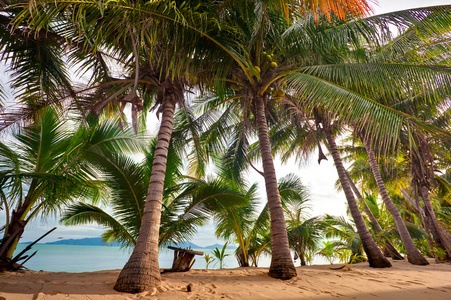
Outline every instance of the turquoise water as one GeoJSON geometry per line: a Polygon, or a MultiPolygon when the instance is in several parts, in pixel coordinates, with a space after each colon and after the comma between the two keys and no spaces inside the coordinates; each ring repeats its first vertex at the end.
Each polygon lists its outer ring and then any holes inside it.
{"type": "MultiPolygon", "coordinates": [[[[31,270],[38,270],[57,272],[84,272],[114,269],[121,269],[127,261],[130,255],[129,251],[115,246],[83,246],[37,244],[26,253],[31,255],[34,251],[38,250],[37,254],[24,265],[31,270]]],[[[173,259],[173,251],[169,250],[165,250],[160,252],[160,268],[171,268],[173,259]]],[[[231,249],[226,251],[229,255],[224,259],[225,268],[234,268],[239,266],[233,253],[235,251],[231,249]]],[[[194,269],[203,269],[206,267],[204,258],[200,256],[196,256],[196,261],[193,266],[194,269]]],[[[260,257],[259,264],[260,267],[268,267],[270,262],[270,257],[260,257]]],[[[19,244],[16,251],[17,254],[28,245],[19,244]]],[[[201,251],[212,256],[211,250],[199,249],[192,249],[194,250],[201,251]]],[[[210,269],[219,268],[219,264],[214,265],[214,261],[209,267],[210,269]]]]}

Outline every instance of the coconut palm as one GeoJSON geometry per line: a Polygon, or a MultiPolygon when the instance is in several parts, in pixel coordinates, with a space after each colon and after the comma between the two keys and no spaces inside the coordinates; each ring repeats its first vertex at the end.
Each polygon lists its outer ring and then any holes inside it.
{"type": "Polygon", "coordinates": [[[398,210],[391,200],[389,196],[386,188],[383,182],[379,167],[372,147],[369,143],[364,141],[365,148],[368,154],[369,162],[375,178],[375,180],[382,198],[385,204],[393,217],[397,227],[406,252],[408,261],[413,264],[418,265],[427,265],[429,264],[416,248],[404,222],[398,210]]]}
{"type": "MultiPolygon", "coordinates": [[[[111,85],[111,78],[97,78],[101,83],[95,95],[106,95],[99,102],[98,97],[91,108],[97,115],[118,96],[122,111],[126,103],[132,103],[132,120],[136,129],[137,113],[142,107],[141,98],[147,100],[154,93],[158,113],[162,113],[161,124],[157,139],[156,150],[145,208],[143,212],[142,229],[130,259],[119,276],[115,289],[130,292],[139,292],[160,284],[160,276],[158,264],[158,230],[160,223],[161,207],[167,158],[167,153],[172,132],[173,120],[176,105],[184,106],[184,96],[189,76],[198,77],[202,75],[212,77],[211,68],[202,67],[207,63],[211,64],[217,61],[217,55],[226,49],[227,40],[217,44],[222,51],[207,51],[215,41],[206,34],[215,33],[215,38],[220,38],[222,34],[218,28],[226,28],[205,14],[205,6],[197,5],[197,10],[202,12],[194,12],[193,7],[181,3],[161,1],[141,3],[138,10],[134,2],[123,3],[104,7],[102,3],[94,2],[75,3],[61,1],[55,10],[47,10],[49,6],[35,7],[41,14],[45,11],[50,19],[72,15],[77,24],[76,16],[89,15],[90,19],[82,16],[83,28],[77,28],[77,33],[87,37],[97,48],[110,50],[117,62],[129,70],[128,79],[116,81],[117,92],[106,94],[102,91],[111,85]],[[97,34],[100,25],[102,34],[97,34]],[[140,81],[145,83],[139,88],[140,81]]],[[[48,24],[33,22],[38,29],[48,24]]],[[[144,106],[149,105],[149,101],[145,101],[144,106]]]]}
{"type": "MultiPolygon", "coordinates": [[[[141,225],[148,184],[155,153],[156,140],[152,141],[150,151],[146,151],[146,158],[141,162],[137,162],[123,155],[105,152],[99,153],[98,157],[94,162],[105,175],[105,180],[111,191],[108,201],[110,210],[106,210],[101,207],[81,202],[68,207],[61,220],[67,225],[74,225],[96,223],[108,228],[101,237],[108,242],[115,241],[126,247],[135,247],[141,225]]],[[[219,180],[212,179],[207,181],[191,178],[187,178],[180,173],[183,161],[172,146],[168,153],[168,172],[165,177],[165,187],[163,197],[163,208],[161,214],[161,223],[159,233],[159,247],[188,240],[194,236],[198,227],[204,224],[212,214],[220,212],[231,207],[247,205],[248,201],[245,195],[240,195],[237,191],[233,190],[219,180]]]]}
{"type": "Polygon", "coordinates": [[[98,151],[107,149],[112,152],[136,150],[138,144],[137,139],[129,130],[121,132],[116,123],[92,124],[82,124],[77,130],[71,130],[68,122],[55,111],[51,109],[44,109],[35,123],[20,130],[13,135],[10,145],[6,142],[1,144],[1,153],[0,157],[2,173],[0,188],[5,210],[8,214],[5,226],[5,233],[1,243],[1,256],[2,262],[11,257],[20,238],[27,224],[35,217],[39,215],[57,214],[61,208],[71,201],[86,197],[97,201],[102,195],[102,183],[97,177],[97,170],[88,160],[98,151]]]}
{"type": "MultiPolygon", "coordinates": [[[[406,11],[354,21],[350,25],[337,22],[333,28],[325,22],[321,23],[323,31],[314,32],[318,22],[312,18],[299,18],[296,24],[286,31],[283,40],[276,40],[269,34],[260,38],[265,40],[265,45],[254,50],[248,45],[249,58],[254,64],[249,68],[255,78],[248,78],[246,71],[235,71],[229,80],[234,83],[229,86],[236,93],[231,99],[241,98],[240,107],[250,107],[243,113],[246,117],[253,113],[257,124],[268,124],[260,121],[263,106],[267,112],[271,103],[280,102],[287,92],[298,101],[303,101],[310,111],[314,105],[320,105],[326,109],[334,112],[347,122],[357,122],[359,127],[363,124],[372,130],[371,136],[380,137],[381,142],[388,148],[393,147],[399,134],[400,127],[407,117],[409,121],[430,129],[427,124],[392,109],[380,103],[378,99],[387,93],[397,93],[395,86],[386,89],[395,82],[405,86],[405,68],[425,78],[431,76],[441,80],[443,74],[440,68],[401,66],[390,66],[397,68],[399,72],[389,74],[385,64],[371,61],[363,67],[364,57],[359,57],[359,51],[364,49],[365,45],[359,44],[360,40],[367,41],[370,47],[389,42],[390,35],[378,35],[374,32],[388,33],[388,25],[392,23],[415,27],[429,26],[434,33],[444,32],[437,19],[433,20],[424,18],[410,18],[407,22],[407,16],[419,13],[431,16],[438,15],[445,11],[449,11],[449,7],[406,11]],[[348,35],[349,30],[358,28],[362,34],[362,39],[354,39],[348,35]],[[358,78],[370,77],[358,82],[349,79],[347,72],[358,78]],[[379,30],[367,31],[377,23],[379,30]],[[335,42],[328,45],[320,42],[331,40],[335,42]],[[285,88],[284,79],[289,81],[285,88]],[[388,75],[391,82],[385,82],[388,75]],[[371,93],[366,88],[371,85],[371,93]],[[351,43],[354,48],[348,49],[351,43]],[[376,95],[370,94],[377,90],[376,95]],[[253,93],[257,89],[259,93],[253,93]]],[[[274,31],[285,26],[275,15],[273,25],[274,31]]],[[[366,249],[374,249],[381,261],[384,261],[374,243],[366,249]]],[[[421,86],[429,91],[434,90],[434,85],[421,86]]],[[[364,227],[363,219],[359,218],[358,227],[364,227]]],[[[409,79],[413,85],[417,78],[414,76],[409,79]]],[[[260,140],[260,147],[270,145],[260,140]]],[[[365,237],[371,238],[366,229],[365,237]]],[[[377,260],[370,259],[373,266],[377,260]]],[[[445,81],[449,80],[449,75],[445,75],[445,81]]],[[[388,266],[387,261],[380,266],[388,266]]],[[[264,138],[259,130],[260,139],[264,138]]],[[[262,156],[263,162],[268,160],[262,156]]],[[[358,214],[356,205],[354,212],[358,214]]]]}
{"type": "Polygon", "coordinates": [[[294,222],[290,224],[291,219],[287,219],[288,229],[288,233],[290,241],[290,246],[294,251],[296,256],[300,258],[300,262],[301,266],[304,266],[308,260],[307,258],[309,253],[314,253],[316,254],[319,249],[319,243],[323,237],[322,232],[323,234],[324,225],[321,221],[319,217],[315,217],[304,220],[297,220],[295,223],[299,225],[294,226],[294,222]]]}
{"type": "MultiPolygon", "coordinates": [[[[268,196],[273,217],[274,233],[272,234],[274,239],[277,239],[273,243],[273,247],[279,247],[286,250],[277,251],[277,256],[273,256],[274,262],[270,274],[276,277],[289,277],[294,275],[293,270],[291,259],[289,259],[289,251],[287,251],[288,247],[288,243],[286,238],[286,234],[283,233],[285,230],[283,222],[283,217],[281,217],[282,211],[279,202],[276,190],[276,181],[273,179],[274,171],[272,166],[271,168],[270,151],[266,151],[268,152],[264,152],[263,158],[265,173],[270,175],[265,176],[268,180],[267,188],[270,192],[268,196]]],[[[264,86],[263,90],[256,89],[260,91],[257,93],[255,92],[251,95],[255,95],[257,100],[254,101],[255,107],[256,118],[260,128],[259,133],[261,140],[262,154],[264,149],[268,148],[269,144],[265,141],[267,140],[265,132],[266,130],[264,126],[266,121],[262,109],[264,106],[262,100],[266,99],[268,95],[264,90],[268,88],[267,82],[262,86],[264,86]]],[[[250,63],[246,66],[237,62],[240,66],[243,72],[251,83],[256,81],[248,74],[256,75],[259,83],[262,76],[258,77],[258,69],[252,67],[253,70],[249,71],[247,70],[251,65],[250,63]]],[[[252,63],[254,59],[258,62],[261,58],[260,53],[260,45],[255,50],[251,51],[252,59],[249,59],[252,63]]],[[[158,284],[158,280],[157,276],[152,277],[158,284]]],[[[154,268],[152,273],[156,274],[157,270],[154,268]]],[[[131,288],[131,290],[136,291],[140,289],[131,288]]],[[[254,12],[254,7],[248,11],[254,12]]],[[[129,45],[136,45],[133,41],[129,45]]],[[[268,65],[276,66],[272,62],[268,65]]],[[[255,28],[263,28],[263,26],[258,26],[255,28]]],[[[169,114],[170,107],[166,110],[169,114]]],[[[152,243],[155,247],[156,242],[152,243]]],[[[261,10],[265,12],[270,10],[261,10]]],[[[122,20],[126,20],[126,18],[122,18],[122,20]]],[[[271,81],[276,77],[272,77],[271,81]]],[[[128,95],[133,96],[133,93],[128,95]]],[[[252,88],[256,87],[254,84],[252,88]]],[[[141,252],[142,254],[143,252],[139,250],[136,250],[141,252]]],[[[192,20],[187,18],[186,20],[192,20]]],[[[184,57],[190,57],[189,55],[184,57]]],[[[329,6],[323,6],[326,7],[331,7],[329,6]]],[[[153,240],[156,241],[155,237],[153,240]]],[[[139,76],[134,76],[137,78],[139,76]]],[[[157,222],[159,220],[154,220],[157,222]]],[[[155,4],[153,3],[148,5],[155,4]]],[[[133,29],[130,30],[133,32],[133,29]]],[[[144,287],[145,290],[147,287],[144,287]]],[[[97,17],[96,20],[97,23],[97,17]]]]}

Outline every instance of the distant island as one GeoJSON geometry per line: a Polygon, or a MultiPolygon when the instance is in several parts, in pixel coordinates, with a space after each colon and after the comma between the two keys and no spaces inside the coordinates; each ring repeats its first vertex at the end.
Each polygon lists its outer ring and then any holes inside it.
{"type": "MultiPolygon", "coordinates": [[[[52,242],[42,243],[38,244],[55,245],[68,245],[91,246],[119,246],[121,245],[115,242],[109,243],[104,242],[99,236],[95,238],[91,238],[71,239],[64,239],[52,242]]],[[[200,246],[190,242],[184,242],[176,244],[169,244],[172,246],[181,248],[202,249],[213,249],[217,248],[222,249],[223,245],[219,244],[210,245],[205,247],[200,246]]],[[[230,249],[236,249],[236,247],[232,245],[228,245],[227,248],[230,249]]],[[[32,242],[24,242],[23,244],[29,244],[32,242]]]]}

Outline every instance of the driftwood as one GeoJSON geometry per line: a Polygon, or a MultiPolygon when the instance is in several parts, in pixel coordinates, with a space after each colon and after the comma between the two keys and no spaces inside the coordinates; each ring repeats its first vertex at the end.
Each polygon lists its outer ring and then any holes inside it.
{"type": "Polygon", "coordinates": [[[172,267],[170,270],[166,270],[166,271],[175,272],[185,272],[190,270],[193,265],[195,261],[194,257],[196,256],[194,255],[204,255],[204,253],[199,251],[196,251],[189,249],[178,248],[170,246],[169,245],[168,249],[174,250],[174,258],[173,262],[172,267]]]}

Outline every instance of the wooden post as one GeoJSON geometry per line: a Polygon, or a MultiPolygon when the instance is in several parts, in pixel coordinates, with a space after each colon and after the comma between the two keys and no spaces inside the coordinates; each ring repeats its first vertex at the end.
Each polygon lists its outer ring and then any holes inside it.
{"type": "Polygon", "coordinates": [[[170,246],[169,245],[168,249],[174,250],[174,258],[171,271],[174,272],[185,272],[190,270],[194,263],[195,262],[194,257],[196,255],[204,255],[204,253],[199,251],[194,251],[194,250],[178,248],[170,246]]]}

